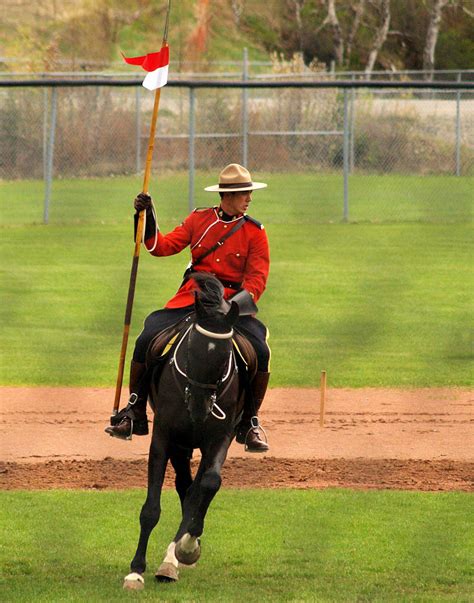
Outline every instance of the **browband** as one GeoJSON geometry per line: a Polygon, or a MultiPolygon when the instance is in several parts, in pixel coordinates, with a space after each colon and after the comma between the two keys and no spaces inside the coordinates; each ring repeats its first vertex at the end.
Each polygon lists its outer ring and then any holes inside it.
{"type": "Polygon", "coordinates": [[[230,339],[233,335],[233,329],[231,329],[231,331],[227,333],[215,333],[207,330],[200,326],[199,324],[195,323],[195,329],[200,333],[208,337],[216,339],[230,339]]]}

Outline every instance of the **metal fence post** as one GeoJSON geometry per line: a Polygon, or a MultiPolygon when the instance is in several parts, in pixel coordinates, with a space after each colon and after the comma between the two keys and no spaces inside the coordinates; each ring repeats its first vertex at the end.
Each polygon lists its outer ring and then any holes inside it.
{"type": "Polygon", "coordinates": [[[188,200],[189,210],[192,211],[194,207],[194,188],[195,166],[195,96],[195,92],[194,88],[190,87],[189,92],[189,187],[188,200]]]}
{"type": "MultiPolygon", "coordinates": [[[[354,169],[354,152],[355,146],[355,88],[351,88],[350,118],[350,157],[349,168],[351,174],[354,169]]],[[[352,81],[355,81],[355,76],[356,75],[352,74],[352,81]]]]}
{"type": "Polygon", "coordinates": [[[46,182],[47,166],[48,135],[48,109],[49,105],[48,98],[49,89],[45,87],[43,91],[43,176],[44,182],[46,182]]]}
{"type": "MultiPolygon", "coordinates": [[[[247,166],[248,162],[248,89],[243,87],[242,92],[242,162],[243,166],[247,166]]],[[[248,81],[248,50],[246,46],[243,50],[243,70],[242,77],[243,81],[248,81]]]]}
{"type": "Polygon", "coordinates": [[[141,172],[141,86],[137,86],[135,96],[135,116],[136,138],[136,161],[135,170],[137,174],[141,172]]]}
{"type": "Polygon", "coordinates": [[[344,88],[344,114],[343,137],[343,171],[344,193],[344,215],[343,217],[344,221],[348,221],[349,217],[349,191],[348,187],[349,165],[349,121],[348,116],[348,92],[347,88],[344,88]]]}
{"type": "Polygon", "coordinates": [[[57,110],[57,89],[54,87],[52,88],[51,101],[50,127],[49,138],[47,148],[46,170],[45,177],[45,187],[44,210],[44,222],[46,225],[49,221],[49,212],[51,193],[53,170],[54,149],[55,139],[56,120],[57,110]]]}
{"type": "MultiPolygon", "coordinates": [[[[456,139],[455,156],[456,172],[456,176],[461,176],[461,91],[457,89],[456,96],[456,139]]],[[[461,80],[461,73],[457,73],[457,81],[460,82],[461,80]]]]}

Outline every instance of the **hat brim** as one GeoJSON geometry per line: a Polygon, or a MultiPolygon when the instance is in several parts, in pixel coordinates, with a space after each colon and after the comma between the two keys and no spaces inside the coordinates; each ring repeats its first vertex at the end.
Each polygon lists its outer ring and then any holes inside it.
{"type": "Polygon", "coordinates": [[[219,184],[206,187],[204,190],[210,192],[238,192],[249,191],[266,188],[268,184],[259,182],[252,182],[252,186],[233,187],[231,188],[227,187],[223,187],[219,184]]]}

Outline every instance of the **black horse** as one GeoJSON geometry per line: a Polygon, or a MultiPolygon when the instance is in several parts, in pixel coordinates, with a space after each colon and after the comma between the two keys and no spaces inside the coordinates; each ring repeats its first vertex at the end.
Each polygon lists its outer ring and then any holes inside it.
{"type": "Polygon", "coordinates": [[[140,589],[144,587],[143,574],[146,568],[146,552],[149,536],[159,520],[161,491],[167,465],[170,460],[176,474],[175,485],[181,501],[182,520],[173,542],[169,546],[165,558],[155,576],[160,581],[176,581],[178,577],[178,563],[191,566],[200,556],[200,537],[203,531],[205,515],[211,502],[221,485],[221,470],[235,432],[235,427],[243,410],[245,389],[239,381],[239,373],[233,347],[233,325],[238,320],[239,310],[237,304],[223,301],[223,287],[217,279],[209,275],[196,274],[195,278],[200,288],[196,294],[195,313],[191,315],[166,356],[166,365],[152,375],[150,401],[155,415],[148,467],[148,493],[140,515],[141,532],[136,553],[131,563],[131,573],[125,578],[124,589],[140,589]],[[193,449],[200,449],[202,457],[196,474],[192,479],[190,462],[193,449]]]}

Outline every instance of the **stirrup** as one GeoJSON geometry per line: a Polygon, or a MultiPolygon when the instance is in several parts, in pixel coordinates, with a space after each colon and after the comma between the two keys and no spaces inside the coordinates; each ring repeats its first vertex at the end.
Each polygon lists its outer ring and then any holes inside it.
{"type": "Polygon", "coordinates": [[[268,440],[267,435],[265,430],[260,424],[258,418],[256,415],[250,418],[250,427],[247,432],[245,437],[244,448],[245,451],[248,451],[249,449],[247,441],[250,433],[252,431],[255,429],[258,431],[263,433],[264,439],[263,441],[268,445],[268,440]]]}
{"type": "MultiPolygon", "coordinates": [[[[104,431],[110,435],[112,437],[126,441],[130,441],[132,440],[134,421],[131,417],[126,417],[129,418],[131,423],[129,435],[125,436],[120,435],[115,433],[112,431],[113,427],[117,427],[120,423],[116,426],[112,425],[107,426],[104,431]]],[[[112,415],[111,418],[112,419],[115,415],[112,415]]]]}
{"type": "Polygon", "coordinates": [[[134,425],[134,421],[133,419],[129,417],[130,419],[130,431],[129,435],[122,438],[120,439],[124,439],[126,441],[131,441],[132,439],[134,425]]]}
{"type": "Polygon", "coordinates": [[[134,420],[131,416],[125,415],[120,423],[114,424],[114,420],[117,420],[117,415],[121,413],[125,413],[129,407],[133,407],[138,400],[138,395],[135,393],[131,393],[128,402],[127,407],[116,413],[110,417],[110,425],[104,430],[112,437],[126,441],[131,441],[133,433],[134,425],[134,420]],[[126,436],[117,434],[112,431],[113,427],[118,427],[125,418],[126,416],[130,421],[130,433],[126,436]]]}

